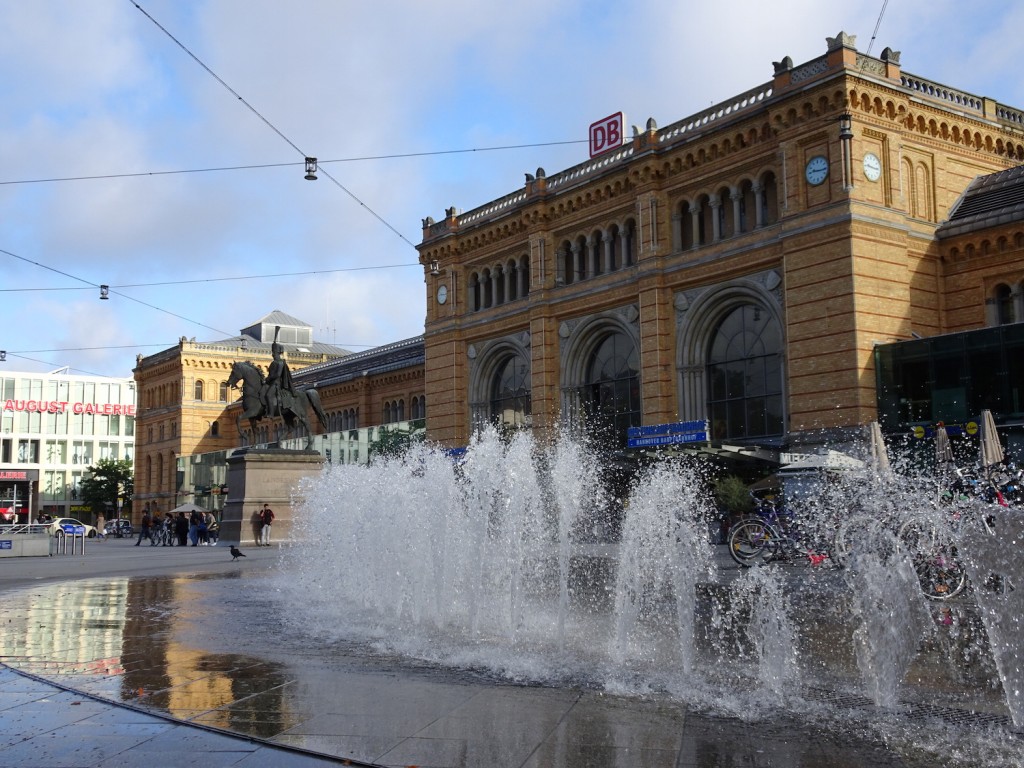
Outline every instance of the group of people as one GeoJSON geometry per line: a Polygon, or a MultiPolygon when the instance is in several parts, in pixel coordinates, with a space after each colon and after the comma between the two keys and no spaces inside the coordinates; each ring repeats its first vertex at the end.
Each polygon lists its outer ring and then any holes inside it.
{"type": "MultiPolygon", "coordinates": [[[[188,514],[180,510],[176,516],[169,511],[162,516],[157,512],[151,513],[147,507],[143,512],[140,524],[140,529],[135,546],[140,546],[143,540],[148,540],[151,546],[193,546],[217,546],[219,534],[219,523],[212,512],[195,510],[188,514]]],[[[268,504],[264,503],[261,509],[255,510],[252,517],[253,533],[256,546],[271,546],[271,532],[275,514],[268,504]]]]}
{"type": "Polygon", "coordinates": [[[140,530],[136,546],[140,546],[144,538],[148,539],[151,546],[188,546],[216,546],[219,534],[219,524],[214,514],[208,511],[193,510],[188,516],[184,511],[179,511],[176,517],[170,511],[161,516],[146,509],[143,513],[140,530]]]}

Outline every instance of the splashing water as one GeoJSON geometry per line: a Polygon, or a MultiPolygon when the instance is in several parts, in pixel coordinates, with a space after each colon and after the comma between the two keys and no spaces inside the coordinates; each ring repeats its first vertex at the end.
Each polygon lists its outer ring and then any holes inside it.
{"type": "Polygon", "coordinates": [[[897,709],[899,688],[918,647],[929,617],[913,566],[903,553],[893,553],[891,557],[882,556],[875,552],[863,552],[854,557],[845,575],[852,592],[852,611],[857,622],[854,636],[857,664],[862,674],[867,694],[878,707],[897,709]]]}
{"type": "MultiPolygon", "coordinates": [[[[940,665],[927,647],[928,614],[914,570],[891,541],[904,516],[922,514],[922,499],[935,499],[932,478],[912,474],[884,485],[853,475],[835,480],[801,509],[806,537],[825,542],[851,514],[869,514],[870,524],[851,538],[846,569],[791,563],[742,570],[708,540],[708,470],[698,462],[657,461],[639,474],[622,509],[603,486],[609,467],[599,454],[565,435],[543,445],[524,432],[507,441],[486,430],[473,440],[460,462],[432,446],[418,446],[401,456],[376,460],[372,466],[334,465],[306,483],[292,550],[286,552],[281,594],[291,622],[319,638],[356,643],[457,668],[483,669],[517,681],[597,687],[623,694],[667,694],[699,707],[745,717],[766,705],[818,716],[810,690],[861,693],[887,712],[905,712],[906,695],[997,713],[1009,707],[1015,723],[1021,715],[1020,614],[1011,615],[1024,590],[1015,561],[973,563],[971,577],[976,583],[991,573],[1003,574],[1002,587],[978,599],[1001,677],[986,680],[955,655],[940,665]]],[[[971,643],[972,659],[990,654],[984,631],[971,643]]],[[[899,737],[915,742],[907,720],[899,737]]],[[[872,721],[872,728],[890,728],[891,720],[872,721]]]]}

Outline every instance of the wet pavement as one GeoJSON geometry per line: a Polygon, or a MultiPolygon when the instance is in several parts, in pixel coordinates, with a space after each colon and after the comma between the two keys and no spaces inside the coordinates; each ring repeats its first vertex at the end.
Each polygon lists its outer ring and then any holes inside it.
{"type": "MultiPolygon", "coordinates": [[[[975,755],[922,753],[901,740],[847,732],[820,716],[778,716],[767,722],[709,715],[663,697],[617,697],[600,690],[513,684],[475,672],[444,670],[403,659],[367,654],[355,647],[305,645],[271,612],[266,576],[281,567],[277,548],[245,548],[246,559],[233,562],[225,548],[135,548],[130,540],[91,543],[85,557],[0,559],[0,644],[0,766],[296,766],[338,764],[382,766],[552,768],[677,766],[683,768],[798,766],[830,768],[1011,765],[975,755]]],[[[1002,761],[1022,744],[1011,736],[995,758],[1002,761]]],[[[935,725],[936,741],[957,738],[935,725]]]]}

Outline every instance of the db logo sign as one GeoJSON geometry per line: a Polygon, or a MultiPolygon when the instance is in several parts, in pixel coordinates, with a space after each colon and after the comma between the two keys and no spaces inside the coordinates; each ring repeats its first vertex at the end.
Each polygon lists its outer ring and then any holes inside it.
{"type": "Polygon", "coordinates": [[[622,145],[624,137],[624,116],[621,111],[591,124],[589,130],[589,136],[590,158],[615,149],[622,145]]]}

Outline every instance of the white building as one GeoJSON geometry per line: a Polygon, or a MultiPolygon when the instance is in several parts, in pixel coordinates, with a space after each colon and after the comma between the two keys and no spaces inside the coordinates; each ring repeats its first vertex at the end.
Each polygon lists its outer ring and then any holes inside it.
{"type": "Polygon", "coordinates": [[[79,502],[80,487],[88,466],[101,459],[134,459],[136,404],[134,379],[71,375],[62,369],[52,373],[7,372],[0,380],[0,507],[8,517],[13,510],[19,522],[25,522],[30,513],[33,521],[41,512],[53,516],[70,516],[92,523],[91,511],[79,502]]]}

